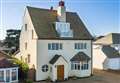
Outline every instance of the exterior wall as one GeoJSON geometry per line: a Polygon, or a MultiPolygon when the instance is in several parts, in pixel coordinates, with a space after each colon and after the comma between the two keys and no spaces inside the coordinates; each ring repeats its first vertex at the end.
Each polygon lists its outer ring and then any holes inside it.
{"type": "Polygon", "coordinates": [[[101,48],[102,48],[101,45],[93,45],[93,68],[102,69],[103,69],[103,64],[104,64],[108,63],[105,61],[107,57],[106,56],[102,51],[101,48]]]}
{"type": "Polygon", "coordinates": [[[109,66],[108,64],[108,69],[116,70],[120,70],[120,58],[113,58],[109,59],[109,64],[108,62],[109,66]]]}
{"type": "Polygon", "coordinates": [[[37,38],[36,31],[35,33],[34,27],[31,20],[27,9],[26,8],[25,13],[23,17],[23,25],[20,36],[20,52],[18,56],[17,54],[17,57],[19,60],[22,55],[22,59],[24,62],[27,57],[29,53],[31,59],[30,62],[31,63],[28,63],[30,68],[32,68],[34,64],[34,67],[38,66],[36,64],[36,60],[37,52],[36,54],[37,49],[36,51],[37,47],[36,46],[37,38]],[[25,30],[25,24],[27,24],[27,30],[25,30]],[[27,43],[27,49],[25,49],[25,43],[27,43]],[[32,38],[32,29],[34,34],[32,38]]]}
{"type": "MultiPolygon", "coordinates": [[[[69,72],[68,76],[71,76],[72,74],[71,70],[71,66],[70,59],[76,54],[81,51],[83,51],[85,53],[91,58],[91,40],[38,40],[37,43],[37,66],[38,64],[36,72],[37,76],[36,74],[36,79],[37,81],[42,80],[43,80],[48,77],[49,73],[49,71],[47,72],[42,72],[41,69],[42,65],[48,64],[49,66],[49,61],[52,59],[55,54],[58,54],[63,56],[67,61],[69,66],[68,68],[68,72],[69,72]],[[63,49],[61,50],[48,50],[48,43],[62,43],[63,45],[63,49]],[[87,43],[87,49],[83,49],[79,50],[74,49],[74,43],[87,43]]],[[[81,77],[84,77],[85,72],[87,76],[89,75],[90,77],[91,73],[91,69],[90,67],[88,71],[81,71],[82,73],[81,72],[81,77]]],[[[89,64],[91,68],[91,61],[89,64]]],[[[80,75],[79,73],[78,76],[80,75]]]]}

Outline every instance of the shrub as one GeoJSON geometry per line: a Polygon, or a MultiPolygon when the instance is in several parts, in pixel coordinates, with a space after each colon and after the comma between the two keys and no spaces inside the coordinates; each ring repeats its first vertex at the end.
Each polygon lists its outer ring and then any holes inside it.
{"type": "Polygon", "coordinates": [[[27,79],[26,78],[25,83],[33,83],[33,81],[29,79],[27,79]]]}
{"type": "Polygon", "coordinates": [[[27,74],[29,69],[29,66],[25,63],[24,62],[19,60],[15,58],[14,57],[13,62],[19,66],[19,70],[18,74],[19,72],[19,77],[20,79],[25,80],[27,78],[27,74]]]}

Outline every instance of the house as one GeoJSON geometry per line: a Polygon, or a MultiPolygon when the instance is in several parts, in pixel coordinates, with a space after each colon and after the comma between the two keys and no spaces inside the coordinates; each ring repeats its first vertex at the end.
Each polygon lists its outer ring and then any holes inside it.
{"type": "Polygon", "coordinates": [[[50,9],[46,9],[31,7],[27,6],[27,7],[24,14],[23,21],[23,25],[20,36],[20,51],[16,55],[17,58],[24,61],[28,64],[30,68],[34,68],[35,69],[35,73],[34,74],[30,74],[31,76],[35,76],[35,81],[40,81],[49,78],[53,81],[60,80],[65,80],[69,77],[75,76],[80,77],[86,77],[91,76],[92,72],[92,39],[93,39],[91,35],[77,14],[78,13],[72,12],[67,12],[66,9],[64,1],[59,1],[59,5],[57,10],[54,10],[53,7],[50,9]]]}
{"type": "Polygon", "coordinates": [[[0,51],[0,83],[7,83],[18,82],[18,66],[17,65],[12,63],[11,60],[11,59],[7,54],[2,51],[0,51]]]}
{"type": "Polygon", "coordinates": [[[105,36],[98,39],[94,42],[94,45],[101,45],[99,44],[104,45],[109,45],[113,47],[120,52],[120,33],[110,33],[105,36]]]}
{"type": "Polygon", "coordinates": [[[115,70],[120,70],[120,34],[118,33],[111,33],[101,38],[96,40],[93,44],[93,66],[94,68],[108,70],[108,69],[115,70]]]}

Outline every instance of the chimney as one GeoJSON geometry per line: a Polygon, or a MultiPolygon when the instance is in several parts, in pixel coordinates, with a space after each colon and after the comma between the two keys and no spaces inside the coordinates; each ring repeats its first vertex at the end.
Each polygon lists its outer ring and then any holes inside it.
{"type": "Polygon", "coordinates": [[[66,22],[66,9],[65,4],[63,0],[61,0],[59,3],[59,5],[57,11],[58,18],[59,22],[66,22]]]}
{"type": "Polygon", "coordinates": [[[51,6],[50,8],[51,12],[53,10],[53,6],[51,6]]]}

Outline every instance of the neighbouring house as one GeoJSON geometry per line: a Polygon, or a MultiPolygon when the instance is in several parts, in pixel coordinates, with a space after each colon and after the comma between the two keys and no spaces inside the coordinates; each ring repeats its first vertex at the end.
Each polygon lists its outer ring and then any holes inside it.
{"type": "Polygon", "coordinates": [[[0,52],[0,83],[7,83],[18,82],[18,66],[16,64],[12,63],[11,59],[5,52],[1,51],[0,52]]]}
{"type": "Polygon", "coordinates": [[[23,21],[23,25],[20,36],[20,51],[16,53],[16,57],[21,60],[29,64],[29,68],[34,68],[36,73],[32,74],[32,73],[28,76],[35,76],[35,81],[39,81],[48,79],[49,77],[52,81],[63,80],[67,80],[69,76],[70,77],[74,76],[79,77],[86,77],[91,76],[92,72],[92,40],[93,38],[82,21],[77,14],[78,13],[72,12],[67,12],[66,9],[64,1],[59,1],[59,5],[57,10],[54,10],[52,6],[51,9],[44,9],[31,7],[27,6],[27,7],[24,14],[23,21]]]}
{"type": "Polygon", "coordinates": [[[111,33],[101,38],[96,40],[93,44],[93,66],[94,68],[108,70],[108,69],[115,70],[120,70],[120,33],[111,33]]]}
{"type": "Polygon", "coordinates": [[[105,36],[98,39],[94,42],[94,45],[109,45],[113,47],[120,52],[120,33],[110,33],[106,35],[105,36]]]}

